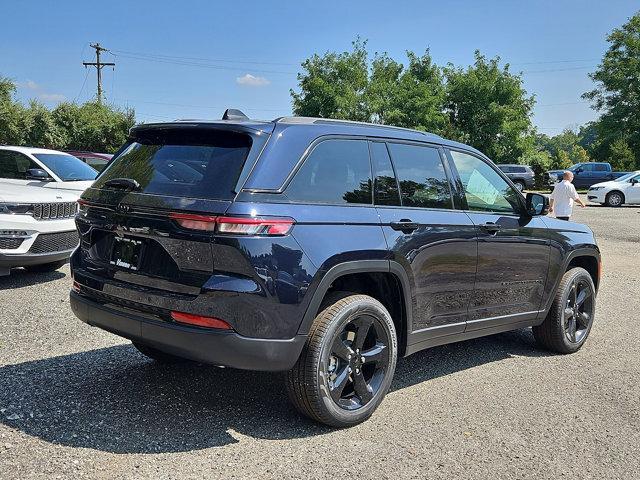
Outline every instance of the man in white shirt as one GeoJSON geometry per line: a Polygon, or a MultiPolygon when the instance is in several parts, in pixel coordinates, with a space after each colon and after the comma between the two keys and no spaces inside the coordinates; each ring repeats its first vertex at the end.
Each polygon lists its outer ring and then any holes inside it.
{"type": "Polygon", "coordinates": [[[573,184],[571,183],[573,179],[573,173],[569,171],[565,171],[563,174],[563,180],[555,185],[550,198],[550,212],[555,213],[555,217],[561,220],[569,220],[572,214],[573,202],[575,201],[580,204],[582,208],[586,207],[585,203],[579,197],[573,184]]]}

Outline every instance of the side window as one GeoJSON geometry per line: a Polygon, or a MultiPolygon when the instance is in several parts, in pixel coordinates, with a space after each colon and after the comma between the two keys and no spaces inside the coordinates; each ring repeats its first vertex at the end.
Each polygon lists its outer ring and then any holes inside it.
{"type": "Polygon", "coordinates": [[[594,170],[599,172],[608,171],[607,165],[603,164],[595,164],[594,166],[594,170]]]}
{"type": "Polygon", "coordinates": [[[519,193],[509,186],[503,178],[489,165],[475,156],[450,150],[451,155],[464,187],[467,202],[469,210],[512,213],[516,213],[520,211],[519,193]]]}
{"type": "Polygon", "coordinates": [[[390,143],[388,145],[400,185],[401,197],[403,206],[430,208],[452,208],[452,200],[449,182],[438,149],[408,144],[390,143]]]}
{"type": "Polygon", "coordinates": [[[498,165],[499,168],[505,173],[511,173],[512,171],[512,167],[502,165],[498,165]]]}
{"type": "Polygon", "coordinates": [[[368,142],[364,140],[331,140],[323,141],[316,145],[285,191],[286,196],[293,201],[314,203],[337,204],[353,203],[358,204],[372,204],[372,194],[371,167],[369,156],[368,142]]]}
{"type": "Polygon", "coordinates": [[[512,167],[512,172],[515,173],[526,173],[526,168],[524,167],[512,167]]]}
{"type": "Polygon", "coordinates": [[[18,152],[4,150],[0,150],[0,178],[11,179],[26,179],[26,173],[29,168],[41,168],[26,156],[18,152]]]}
{"type": "Polygon", "coordinates": [[[579,167],[585,172],[590,172],[594,171],[594,165],[592,164],[583,164],[579,167]]]}
{"type": "Polygon", "coordinates": [[[390,159],[386,144],[381,142],[371,142],[370,147],[371,157],[375,176],[374,183],[375,195],[374,202],[378,205],[383,205],[400,206],[400,196],[396,177],[390,159]]]}

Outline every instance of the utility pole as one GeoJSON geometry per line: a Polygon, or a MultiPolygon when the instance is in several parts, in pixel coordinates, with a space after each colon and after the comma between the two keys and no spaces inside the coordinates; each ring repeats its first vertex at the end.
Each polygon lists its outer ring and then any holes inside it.
{"type": "Polygon", "coordinates": [[[104,66],[115,66],[115,63],[103,62],[100,61],[100,55],[102,51],[109,51],[98,43],[90,44],[90,46],[96,50],[96,62],[82,62],[86,69],[87,66],[95,66],[97,71],[97,98],[98,102],[102,102],[102,80],[101,71],[104,66]]]}

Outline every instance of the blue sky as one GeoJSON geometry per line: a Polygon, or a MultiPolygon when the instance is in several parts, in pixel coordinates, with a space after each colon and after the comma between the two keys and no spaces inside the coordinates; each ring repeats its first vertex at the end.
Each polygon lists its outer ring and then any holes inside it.
{"type": "Polygon", "coordinates": [[[488,57],[498,55],[516,71],[524,71],[525,88],[537,98],[534,121],[542,133],[557,134],[564,128],[586,122],[597,116],[579,96],[593,86],[587,75],[598,63],[607,46],[605,35],[640,9],[638,0],[538,0],[522,1],[493,0],[403,1],[241,2],[192,1],[170,2],[141,0],[94,2],[72,0],[23,2],[15,0],[3,2],[0,35],[0,74],[13,78],[19,85],[18,95],[20,99],[38,98],[51,106],[63,99],[85,101],[96,93],[95,69],[85,70],[81,61],[93,61],[93,51],[87,44],[98,41],[116,55],[104,54],[105,61],[116,61],[115,71],[104,69],[104,86],[107,99],[114,104],[134,106],[139,120],[149,121],[182,118],[218,118],[226,107],[240,108],[251,117],[268,119],[292,113],[289,89],[295,87],[300,62],[312,54],[330,50],[345,51],[357,34],[367,40],[370,53],[387,51],[393,58],[404,61],[406,49],[421,53],[428,47],[437,64],[469,65],[477,48],[488,57]]]}

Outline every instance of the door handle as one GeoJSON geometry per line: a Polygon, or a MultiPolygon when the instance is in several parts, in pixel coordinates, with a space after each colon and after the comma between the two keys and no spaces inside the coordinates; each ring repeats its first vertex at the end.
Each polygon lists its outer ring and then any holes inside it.
{"type": "Polygon", "coordinates": [[[480,228],[491,234],[495,234],[499,231],[500,231],[501,227],[500,225],[492,222],[488,222],[480,225],[480,228]]]}
{"type": "Polygon", "coordinates": [[[419,225],[411,220],[407,219],[401,219],[400,221],[394,222],[390,222],[390,225],[393,230],[400,231],[404,233],[410,233],[417,229],[419,225]]]}

